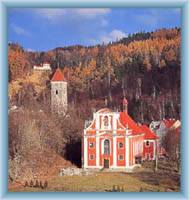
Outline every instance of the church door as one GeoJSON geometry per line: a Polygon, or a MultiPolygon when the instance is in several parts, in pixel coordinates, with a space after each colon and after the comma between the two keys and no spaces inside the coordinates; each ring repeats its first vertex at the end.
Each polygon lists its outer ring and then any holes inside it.
{"type": "Polygon", "coordinates": [[[109,159],[104,159],[104,168],[109,168],[109,159]]]}

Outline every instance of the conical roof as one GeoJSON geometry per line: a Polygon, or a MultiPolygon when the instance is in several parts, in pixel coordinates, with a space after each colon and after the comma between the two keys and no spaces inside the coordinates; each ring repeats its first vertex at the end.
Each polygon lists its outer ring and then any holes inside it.
{"type": "Polygon", "coordinates": [[[59,68],[57,68],[51,80],[52,81],[56,82],[57,81],[66,81],[64,76],[62,72],[59,68]]]}

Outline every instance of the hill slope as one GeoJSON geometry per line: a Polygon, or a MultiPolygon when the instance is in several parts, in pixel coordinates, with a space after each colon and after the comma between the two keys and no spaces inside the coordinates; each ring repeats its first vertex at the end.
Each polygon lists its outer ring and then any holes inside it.
{"type": "MultiPolygon", "coordinates": [[[[38,64],[46,61],[50,62],[53,69],[60,65],[68,79],[69,93],[69,101],[80,106],[83,102],[91,104],[98,109],[98,104],[102,105],[101,101],[108,100],[108,106],[114,109],[121,109],[121,100],[124,94],[128,98],[130,106],[130,114],[138,121],[145,122],[149,122],[154,119],[171,118],[179,118],[180,108],[180,29],[176,28],[172,29],[163,29],[148,33],[139,33],[132,35],[117,42],[106,45],[101,45],[89,47],[78,46],[62,47],[46,52],[26,52],[19,45],[11,44],[9,50],[10,82],[22,78],[31,73],[33,64],[38,64]],[[13,58],[16,56],[17,63],[13,58]]],[[[83,117],[89,117],[88,113],[83,117]]]]}

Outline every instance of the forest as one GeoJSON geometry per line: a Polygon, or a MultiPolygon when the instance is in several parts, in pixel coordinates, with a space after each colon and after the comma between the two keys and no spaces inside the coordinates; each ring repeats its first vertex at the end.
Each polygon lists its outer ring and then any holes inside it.
{"type": "MultiPolygon", "coordinates": [[[[118,41],[100,45],[86,47],[78,45],[66,47],[60,47],[44,52],[30,52],[26,50],[17,43],[9,43],[8,55],[9,73],[9,109],[14,106],[18,107],[17,112],[9,111],[9,151],[11,166],[18,166],[30,163],[29,168],[31,172],[39,163],[31,159],[33,152],[47,152],[52,151],[61,158],[63,163],[80,165],[80,155],[76,152],[80,152],[81,136],[85,121],[91,118],[94,111],[106,106],[113,110],[122,111],[122,100],[124,96],[128,99],[129,105],[129,113],[136,122],[148,124],[153,120],[161,120],[165,118],[171,118],[180,119],[180,93],[181,71],[181,62],[180,58],[181,50],[181,31],[178,27],[170,29],[162,29],[151,32],[142,32],[130,35],[118,41]],[[50,80],[54,72],[57,67],[61,68],[68,83],[69,118],[64,116],[57,118],[55,114],[50,112],[50,80]],[[50,62],[52,69],[52,73],[34,73],[33,66],[44,62],[50,62]],[[20,162],[23,158],[25,162],[20,162]]],[[[18,177],[18,173],[23,174],[22,170],[15,172],[13,167],[11,173],[11,177],[18,177]]],[[[35,157],[40,161],[39,157],[35,157]]]]}

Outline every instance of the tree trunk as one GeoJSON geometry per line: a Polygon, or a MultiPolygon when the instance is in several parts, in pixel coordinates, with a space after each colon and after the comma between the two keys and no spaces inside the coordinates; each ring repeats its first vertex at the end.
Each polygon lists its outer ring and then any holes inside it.
{"type": "Polygon", "coordinates": [[[157,141],[155,141],[156,146],[155,151],[155,166],[154,171],[157,172],[158,168],[158,161],[157,148],[157,141]]]}
{"type": "Polygon", "coordinates": [[[112,102],[112,98],[111,89],[111,75],[109,70],[108,75],[108,89],[109,97],[109,101],[112,102]]]}

